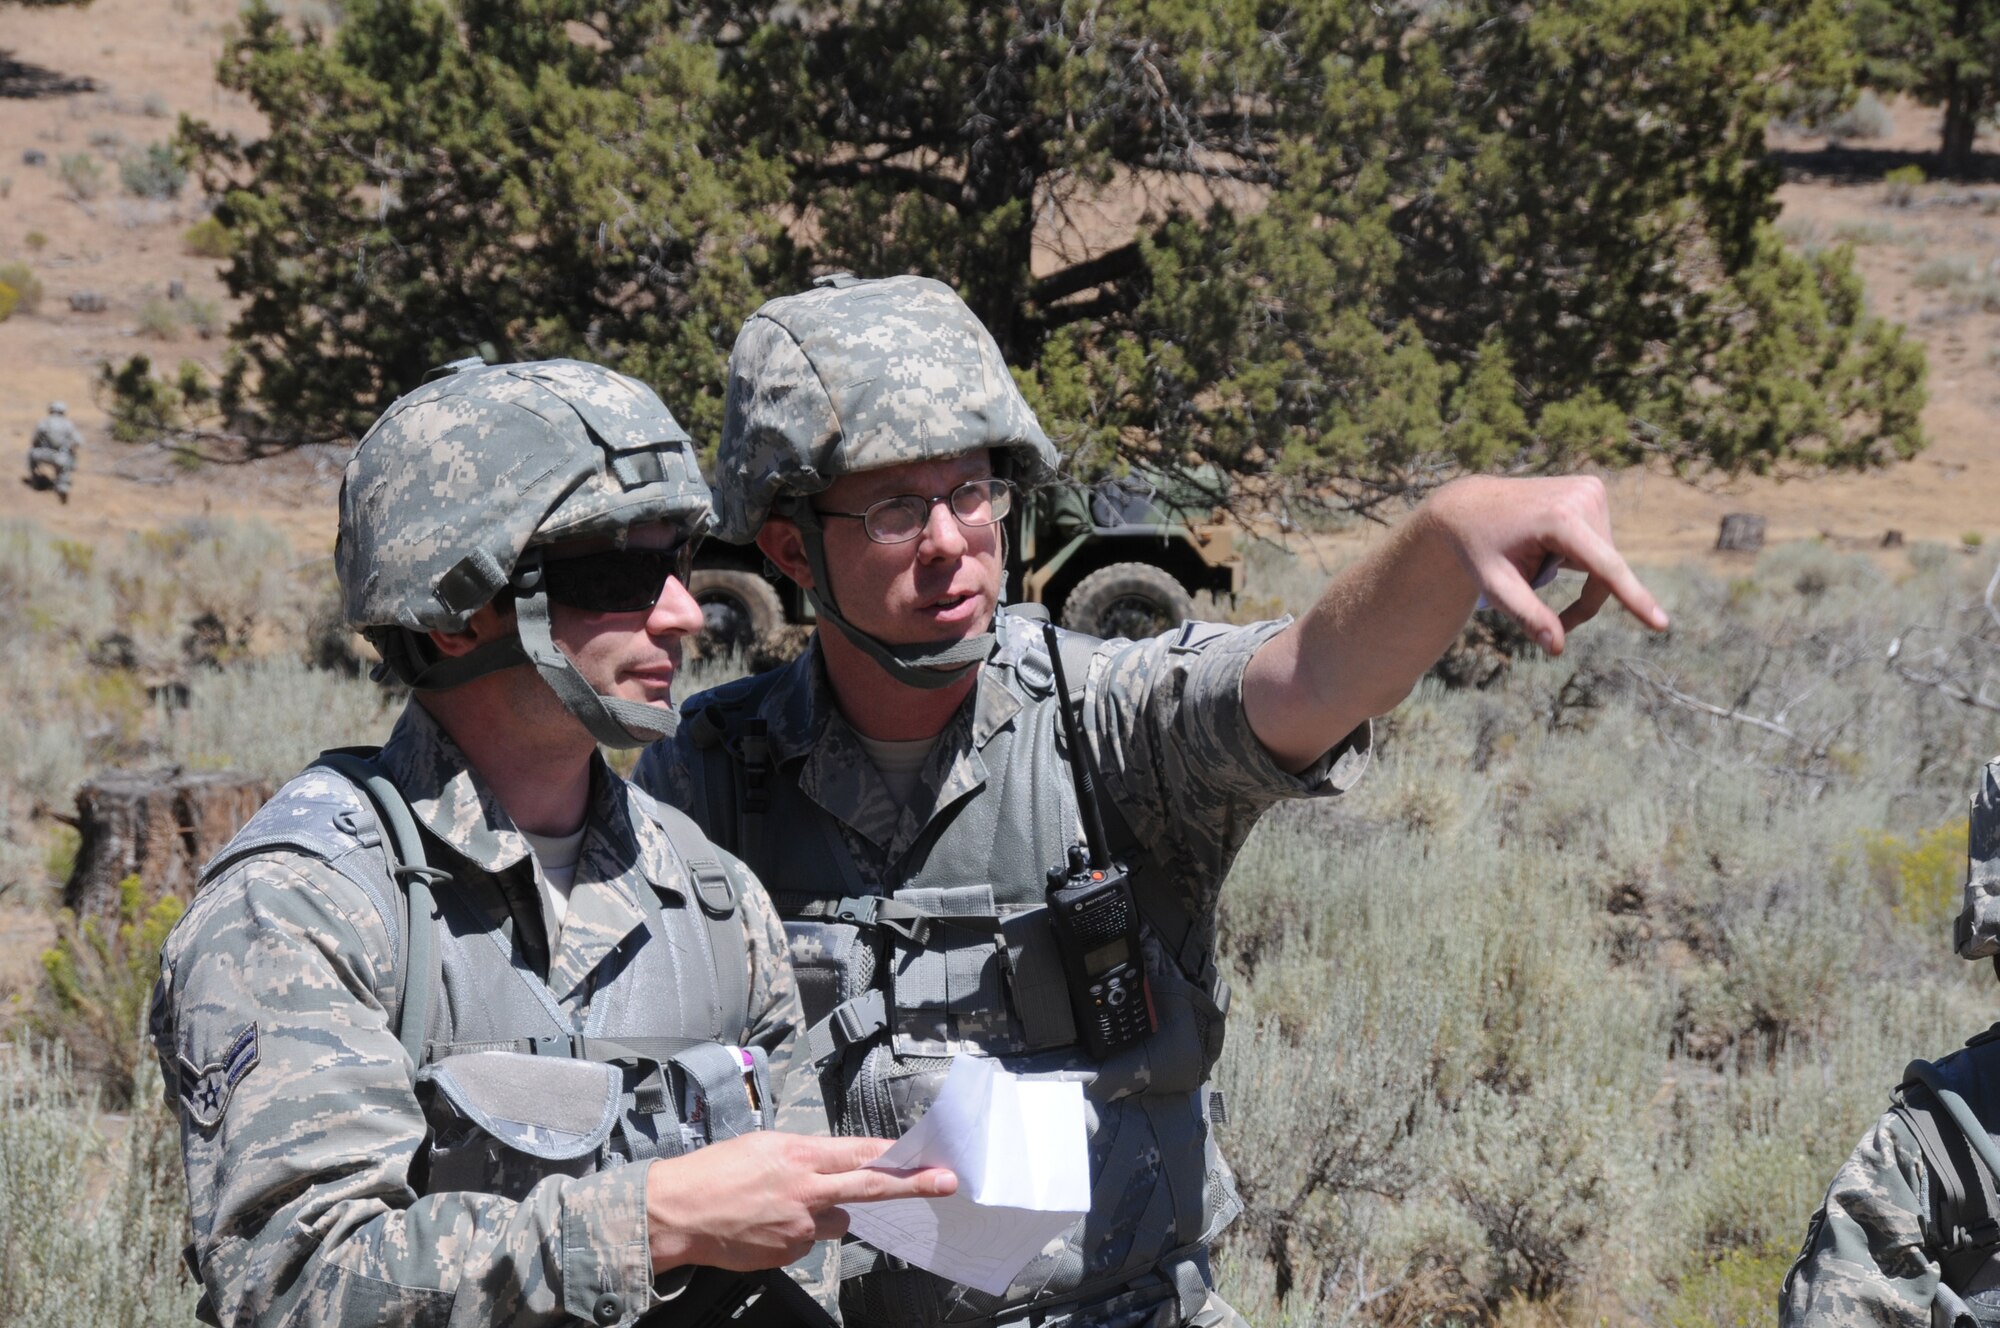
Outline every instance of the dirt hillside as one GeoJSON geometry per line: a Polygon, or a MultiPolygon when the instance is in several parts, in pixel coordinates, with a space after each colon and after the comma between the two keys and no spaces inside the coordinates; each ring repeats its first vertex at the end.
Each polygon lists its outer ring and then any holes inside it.
{"type": "MultiPolygon", "coordinates": [[[[254,516],[283,527],[306,552],[329,548],[337,459],[323,455],[190,471],[161,450],[110,444],[91,392],[99,364],[141,352],[168,366],[185,357],[219,365],[223,341],[196,328],[226,324],[229,304],[212,262],[186,253],[181,236],[203,213],[199,188],[192,184],[173,200],[137,199],[121,188],[118,162],[167,137],[182,112],[249,136],[259,128],[253,109],[215,84],[212,71],[238,0],[99,0],[83,9],[0,7],[0,263],[27,262],[47,288],[40,309],[0,322],[0,452],[23,446],[50,399],[66,400],[90,444],[69,506],[16,482],[0,484],[0,518],[28,515],[73,536],[90,537],[201,514],[254,516]],[[89,199],[63,180],[65,160],[81,153],[95,161],[103,184],[89,199]],[[104,312],[73,312],[71,295],[101,295],[104,312]],[[176,280],[186,292],[180,301],[164,298],[176,280]]],[[[1786,483],[1751,479],[1696,487],[1657,473],[1613,477],[1619,538],[1636,560],[1657,563],[1709,557],[1720,516],[1740,510],[1766,515],[1771,540],[1824,536],[1860,549],[1878,547],[1885,532],[1948,543],[2000,537],[2000,473],[1986,423],[2000,389],[2000,186],[1924,185],[1897,207],[1879,182],[1849,173],[1796,178],[1783,189],[1785,233],[1797,245],[1853,243],[1874,309],[1908,323],[1931,354],[1930,452],[1887,473],[1786,483]]],[[[1935,144],[1936,115],[1902,104],[1891,132],[1864,145],[1881,154],[1926,151],[1935,144]]],[[[1776,145],[1804,159],[1824,140],[1781,137],[1776,145]]]]}

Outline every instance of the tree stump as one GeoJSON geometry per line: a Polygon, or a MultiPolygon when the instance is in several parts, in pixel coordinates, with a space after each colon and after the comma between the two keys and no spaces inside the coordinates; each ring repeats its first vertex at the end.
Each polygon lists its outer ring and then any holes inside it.
{"type": "Polygon", "coordinates": [[[115,916],[118,906],[118,882],[135,873],[153,890],[191,899],[201,865],[224,845],[274,791],[268,781],[231,774],[189,772],[179,767],[110,772],[85,782],[77,793],[79,845],[74,869],[64,889],[64,905],[80,916],[115,916]]]}
{"type": "Polygon", "coordinates": [[[1719,533],[1715,547],[1717,551],[1756,552],[1763,547],[1766,530],[1766,519],[1761,515],[1745,513],[1725,514],[1721,519],[1719,533]]]}

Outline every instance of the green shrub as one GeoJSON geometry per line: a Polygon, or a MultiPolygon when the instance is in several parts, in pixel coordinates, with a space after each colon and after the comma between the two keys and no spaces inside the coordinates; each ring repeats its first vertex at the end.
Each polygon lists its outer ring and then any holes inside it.
{"type": "Polygon", "coordinates": [[[187,1215],[175,1120],[162,1101],[158,1069],[148,1064],[130,1116],[116,1123],[99,1115],[93,1091],[78,1080],[62,1047],[18,1042],[0,1045],[0,1322],[62,1328],[192,1323],[198,1294],[178,1254],[186,1238],[187,1215]]]}
{"type": "Polygon", "coordinates": [[[47,245],[49,241],[46,234],[38,230],[31,230],[24,235],[24,244],[31,252],[39,254],[47,245]]]}
{"type": "Polygon", "coordinates": [[[0,264],[0,284],[8,285],[16,291],[18,299],[15,312],[30,314],[38,312],[44,295],[43,284],[27,265],[20,263],[0,264]]]}
{"type": "Polygon", "coordinates": [[[1846,139],[1873,139],[1888,135],[1894,128],[1893,115],[1872,90],[1863,90],[1850,107],[1837,115],[1823,126],[1823,132],[1831,138],[1846,139]]]}
{"type": "Polygon", "coordinates": [[[182,311],[175,302],[158,297],[150,297],[142,307],[137,318],[137,331],[141,336],[164,341],[173,341],[179,338],[182,325],[182,311]]]}
{"type": "Polygon", "coordinates": [[[1967,258],[1955,256],[1928,260],[1917,267],[1911,276],[1911,284],[1918,289],[1942,289],[1966,284],[1974,280],[1977,274],[1976,266],[1967,258]]]}
{"type": "Polygon", "coordinates": [[[237,246],[236,237],[220,220],[211,215],[190,226],[183,234],[183,247],[192,256],[220,260],[233,256],[237,246]]]}
{"type": "Polygon", "coordinates": [[[0,322],[3,322],[15,312],[20,302],[19,292],[13,287],[4,282],[0,282],[0,322]]]}
{"type": "Polygon", "coordinates": [[[190,296],[185,301],[185,322],[201,337],[206,339],[221,331],[224,325],[224,317],[220,304],[214,299],[190,296]]]}
{"type": "Polygon", "coordinates": [[[1925,183],[1925,175],[1921,167],[1911,164],[1892,169],[1883,175],[1884,200],[1888,205],[1896,207],[1908,207],[1914,201],[1917,189],[1925,183]]]}
{"type": "Polygon", "coordinates": [[[1890,242],[1895,233],[1886,223],[1862,221],[1844,221],[1833,226],[1832,235],[1836,242],[1862,247],[1890,242]]]}
{"type": "Polygon", "coordinates": [[[58,176],[72,197],[80,201],[94,200],[102,191],[104,183],[104,172],[100,163],[87,152],[61,155],[58,164],[58,176]]]}
{"type": "Polygon", "coordinates": [[[155,143],[140,152],[124,157],[120,163],[120,178],[126,192],[136,197],[163,200],[177,197],[186,183],[188,168],[173,147],[166,143],[155,143]]]}
{"type": "Polygon", "coordinates": [[[151,1055],[143,1037],[143,1026],[158,968],[159,949],[186,906],[178,898],[149,893],[136,875],[120,881],[118,913],[116,919],[77,918],[66,910],[59,917],[56,944],[41,955],[44,982],[30,1026],[40,1035],[62,1043],[82,1068],[103,1083],[109,1100],[120,1107],[130,1104],[142,1061],[151,1055]]]}
{"type": "Polygon", "coordinates": [[[65,883],[74,871],[81,842],[80,832],[70,826],[58,823],[51,828],[44,865],[48,881],[53,884],[65,883]]]}
{"type": "Polygon", "coordinates": [[[1886,832],[1863,836],[1862,848],[1872,875],[1900,915],[1919,927],[1937,927],[1948,924],[1959,912],[1967,862],[1968,824],[1962,819],[1906,837],[1886,832]]]}
{"type": "Polygon", "coordinates": [[[1761,1328],[1769,1323],[1780,1285],[1797,1252],[1780,1245],[1762,1249],[1730,1249],[1684,1278],[1668,1308],[1664,1319],[1669,1328],[1761,1328]]]}

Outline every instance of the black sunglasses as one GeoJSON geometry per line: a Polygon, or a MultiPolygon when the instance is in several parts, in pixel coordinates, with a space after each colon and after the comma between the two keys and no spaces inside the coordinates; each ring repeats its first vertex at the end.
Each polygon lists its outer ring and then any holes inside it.
{"type": "Polygon", "coordinates": [[[632,548],[585,554],[544,563],[543,586],[550,600],[590,612],[633,612],[651,609],[658,601],[670,576],[687,586],[699,538],[685,538],[666,548],[632,548]]]}

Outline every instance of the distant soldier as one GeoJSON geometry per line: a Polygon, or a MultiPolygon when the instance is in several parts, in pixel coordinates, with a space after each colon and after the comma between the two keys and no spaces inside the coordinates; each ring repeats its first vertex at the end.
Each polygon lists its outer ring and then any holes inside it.
{"type": "Polygon", "coordinates": [[[48,408],[49,413],[36,426],[28,453],[28,482],[35,487],[53,487],[60,500],[66,504],[82,440],[80,433],[68,417],[66,403],[55,400],[48,408]],[[48,468],[53,474],[44,477],[44,468],[48,468]]]}
{"type": "MultiPolygon", "coordinates": [[[[1935,1062],[1912,1060],[1884,1115],[1871,1127],[1836,1174],[1779,1294],[1783,1328],[1895,1325],[1913,1328],[1980,1328],[2000,1324],[2000,1056],[2000,1024],[1935,1062]]],[[[1954,948],[1963,959],[2000,958],[2000,757],[1986,764],[1970,807],[1967,881],[1954,932],[1954,948]]]]}

